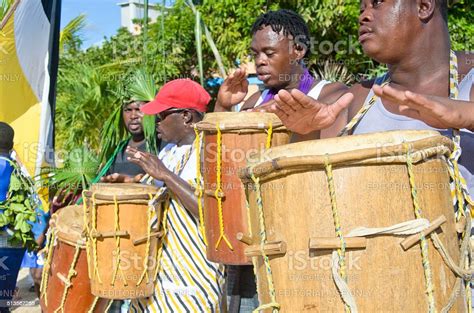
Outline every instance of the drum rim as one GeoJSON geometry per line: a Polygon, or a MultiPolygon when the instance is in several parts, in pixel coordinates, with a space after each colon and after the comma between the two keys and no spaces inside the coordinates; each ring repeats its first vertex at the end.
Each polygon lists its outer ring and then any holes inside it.
{"type": "Polygon", "coordinates": [[[92,198],[93,195],[96,200],[112,201],[117,200],[117,201],[140,200],[150,200],[150,194],[155,195],[159,191],[160,187],[148,185],[137,183],[97,183],[93,184],[89,190],[84,191],[84,196],[87,198],[92,198]],[[124,195],[115,195],[114,190],[125,189],[129,191],[135,189],[140,191],[135,193],[124,195]],[[149,192],[146,192],[145,189],[149,189],[149,192]]]}
{"type": "MultiPolygon", "coordinates": [[[[312,169],[324,169],[326,160],[334,166],[352,166],[366,164],[375,164],[406,163],[405,150],[401,143],[395,143],[384,145],[382,153],[378,147],[357,149],[331,154],[310,154],[298,156],[282,157],[271,157],[264,161],[256,162],[250,166],[240,169],[239,176],[244,183],[251,182],[251,176],[263,178],[273,173],[278,172],[285,171],[289,173],[303,170],[309,167],[312,169]]],[[[418,140],[406,141],[414,151],[414,157],[413,164],[434,155],[443,155],[447,156],[453,151],[453,142],[449,139],[436,131],[389,131],[369,134],[353,135],[354,136],[365,136],[377,134],[381,134],[392,135],[405,133],[414,135],[416,132],[428,135],[418,140]]],[[[280,149],[284,146],[280,146],[275,148],[280,149]]],[[[285,146],[295,145],[296,144],[290,144],[285,146]]],[[[334,141],[335,138],[328,139],[334,141]]],[[[251,164],[250,160],[247,164],[251,164]]]]}
{"type": "Polygon", "coordinates": [[[278,117],[274,113],[254,112],[215,112],[206,114],[203,120],[199,122],[195,125],[198,130],[203,131],[216,131],[216,122],[220,125],[219,129],[224,132],[236,131],[245,132],[252,132],[249,130],[255,130],[255,131],[268,129],[271,123],[273,130],[286,130],[286,128],[278,117]],[[246,120],[243,120],[243,116],[245,116],[246,120]]]}

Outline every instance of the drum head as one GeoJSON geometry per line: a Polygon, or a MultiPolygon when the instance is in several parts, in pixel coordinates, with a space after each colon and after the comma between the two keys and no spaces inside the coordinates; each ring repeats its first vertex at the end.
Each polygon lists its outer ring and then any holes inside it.
{"type": "Polygon", "coordinates": [[[84,220],[83,206],[79,205],[72,205],[63,208],[53,215],[50,223],[53,229],[56,233],[58,240],[63,241],[72,245],[80,245],[84,247],[85,239],[82,235],[83,230],[84,220]]]}
{"type": "Polygon", "coordinates": [[[271,113],[249,112],[219,112],[215,113],[210,113],[206,114],[203,120],[196,124],[197,129],[203,131],[216,131],[216,125],[219,124],[219,128],[223,131],[227,131],[238,130],[242,131],[249,130],[268,129],[271,125],[273,129],[279,128],[280,129],[285,129],[280,119],[275,114],[271,113]]]}

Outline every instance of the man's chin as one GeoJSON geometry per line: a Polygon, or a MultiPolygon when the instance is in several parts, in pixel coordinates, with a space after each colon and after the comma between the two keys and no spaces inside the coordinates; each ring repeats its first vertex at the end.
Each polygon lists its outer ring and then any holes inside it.
{"type": "Polygon", "coordinates": [[[139,128],[140,129],[132,129],[134,130],[128,129],[128,131],[132,136],[139,136],[144,134],[143,129],[139,128]]]}

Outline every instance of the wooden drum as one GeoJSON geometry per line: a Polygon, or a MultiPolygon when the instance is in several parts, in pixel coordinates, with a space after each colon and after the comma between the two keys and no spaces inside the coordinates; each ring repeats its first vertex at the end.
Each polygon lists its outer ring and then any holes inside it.
{"type": "Polygon", "coordinates": [[[265,150],[269,146],[277,146],[289,143],[289,133],[275,114],[266,113],[246,112],[239,113],[231,112],[213,113],[206,114],[205,119],[197,124],[197,130],[204,132],[203,161],[201,171],[204,183],[204,217],[205,233],[207,241],[207,258],[214,262],[233,265],[241,265],[250,264],[250,259],[245,256],[244,249],[246,245],[242,242],[248,240],[248,233],[245,190],[238,176],[238,169],[246,165],[246,159],[250,154],[265,150]],[[221,188],[216,194],[216,188],[219,184],[221,188]]]}
{"type": "Polygon", "coordinates": [[[154,292],[154,283],[158,266],[158,241],[162,236],[160,217],[162,212],[161,207],[149,206],[150,201],[158,191],[157,187],[138,184],[94,184],[90,191],[85,192],[87,207],[87,246],[89,253],[89,269],[91,277],[92,294],[109,299],[131,299],[151,296],[154,292]]]}
{"type": "Polygon", "coordinates": [[[50,221],[51,232],[54,234],[49,246],[50,254],[44,268],[40,303],[42,311],[46,313],[61,312],[61,307],[63,312],[103,312],[110,300],[100,299],[91,293],[85,246],[85,239],[82,235],[83,225],[83,210],[82,206],[70,206],[63,208],[53,215],[50,221]]]}
{"type": "MultiPolygon", "coordinates": [[[[242,179],[249,187],[252,244],[245,251],[252,256],[256,268],[260,303],[265,313],[280,305],[282,312],[345,312],[345,304],[353,312],[401,312],[441,311],[451,301],[453,313],[466,311],[465,284],[446,263],[433,242],[444,245],[445,259],[451,259],[454,265],[464,270],[465,260],[461,260],[456,221],[450,189],[450,177],[446,160],[452,151],[452,142],[435,131],[395,131],[297,143],[273,148],[249,161],[249,166],[241,172],[242,179]]],[[[463,250],[467,251],[469,241],[463,240],[463,250]]]]}

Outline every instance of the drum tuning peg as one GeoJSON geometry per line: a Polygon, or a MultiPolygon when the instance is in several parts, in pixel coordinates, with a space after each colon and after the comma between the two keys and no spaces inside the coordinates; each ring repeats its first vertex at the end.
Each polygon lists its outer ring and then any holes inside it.
{"type": "Polygon", "coordinates": [[[253,241],[252,237],[251,237],[240,232],[236,234],[236,239],[248,245],[252,245],[253,241]]]}

